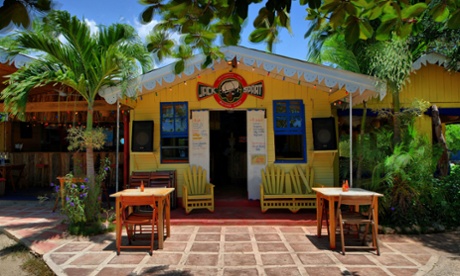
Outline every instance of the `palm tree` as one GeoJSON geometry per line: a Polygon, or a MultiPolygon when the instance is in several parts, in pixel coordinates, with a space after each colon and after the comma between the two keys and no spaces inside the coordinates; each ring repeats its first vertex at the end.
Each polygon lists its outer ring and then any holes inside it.
{"type": "MultiPolygon", "coordinates": [[[[53,11],[42,20],[34,22],[32,31],[23,31],[11,36],[16,44],[7,51],[13,56],[23,51],[36,51],[42,55],[31,63],[19,69],[9,77],[8,85],[2,92],[1,97],[10,113],[19,117],[23,118],[29,92],[35,87],[58,83],[71,88],[81,95],[88,103],[85,137],[92,137],[93,125],[93,106],[98,92],[106,87],[120,86],[123,93],[132,88],[131,81],[138,76],[141,67],[143,71],[150,70],[152,63],[151,56],[131,26],[120,24],[114,24],[108,27],[101,26],[98,32],[92,34],[88,25],[64,11],[53,11]]],[[[93,192],[88,195],[90,203],[97,204],[98,190],[95,183],[95,177],[93,151],[93,144],[89,139],[86,143],[87,176],[93,192]]],[[[94,215],[94,209],[86,211],[87,219],[91,222],[94,215]]]]}

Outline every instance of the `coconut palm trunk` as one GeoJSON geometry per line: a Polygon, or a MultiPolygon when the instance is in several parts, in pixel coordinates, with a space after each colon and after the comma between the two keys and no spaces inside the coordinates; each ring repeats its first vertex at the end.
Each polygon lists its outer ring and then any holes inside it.
{"type": "MultiPolygon", "coordinates": [[[[95,176],[94,155],[94,149],[92,145],[88,144],[86,148],[86,161],[87,167],[86,169],[88,178],[90,182],[90,183],[94,183],[95,179],[94,176],[95,176]]],[[[92,105],[93,104],[88,104],[87,117],[86,129],[90,132],[93,130],[93,115],[94,111],[92,105]]]]}

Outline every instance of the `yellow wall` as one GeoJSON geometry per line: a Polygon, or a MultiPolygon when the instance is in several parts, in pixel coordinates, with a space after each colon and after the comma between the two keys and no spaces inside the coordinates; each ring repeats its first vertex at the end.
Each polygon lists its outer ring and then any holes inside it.
{"type": "MultiPolygon", "coordinates": [[[[233,69],[233,73],[243,76],[248,85],[260,80],[264,80],[264,99],[259,99],[249,95],[244,103],[236,108],[236,110],[245,110],[250,108],[267,109],[267,143],[268,163],[273,163],[275,158],[274,151],[274,141],[272,109],[272,100],[289,99],[302,99],[305,106],[306,116],[305,116],[307,136],[308,163],[314,166],[316,182],[330,186],[337,184],[338,176],[337,169],[333,170],[337,165],[337,156],[330,153],[315,154],[313,163],[313,141],[311,117],[328,117],[332,116],[327,93],[314,89],[240,69],[233,69]]],[[[136,107],[131,112],[131,120],[154,120],[154,153],[131,153],[130,171],[162,169],[176,169],[178,177],[178,196],[181,197],[183,177],[182,170],[190,164],[160,164],[160,102],[174,102],[185,101],[189,103],[189,110],[199,109],[218,110],[227,110],[217,103],[213,97],[198,101],[196,94],[197,83],[200,82],[212,85],[219,76],[228,72],[228,70],[216,70],[206,75],[176,85],[170,88],[165,87],[143,92],[142,101],[138,97],[136,107]]],[[[293,164],[283,164],[287,171],[293,164]]]]}
{"type": "MultiPolygon", "coordinates": [[[[402,107],[410,105],[415,99],[428,101],[432,104],[436,104],[440,108],[460,108],[460,72],[448,72],[444,67],[432,64],[428,64],[413,72],[410,77],[409,81],[399,95],[402,107]]],[[[382,102],[379,102],[374,100],[369,103],[374,108],[380,107],[387,108],[391,107],[392,99],[391,93],[388,93],[382,102]]]]}
{"type": "MultiPolygon", "coordinates": [[[[411,74],[409,81],[400,93],[400,100],[402,108],[410,106],[416,100],[428,101],[431,105],[435,105],[439,108],[460,108],[460,72],[448,72],[444,67],[433,64],[427,64],[411,74]]],[[[424,133],[431,139],[431,133],[432,129],[431,124],[431,117],[427,115],[421,115],[416,121],[416,126],[420,133],[424,133]]],[[[392,96],[390,91],[385,98],[380,102],[374,99],[368,103],[368,107],[372,109],[387,108],[392,108],[392,96]]]]}

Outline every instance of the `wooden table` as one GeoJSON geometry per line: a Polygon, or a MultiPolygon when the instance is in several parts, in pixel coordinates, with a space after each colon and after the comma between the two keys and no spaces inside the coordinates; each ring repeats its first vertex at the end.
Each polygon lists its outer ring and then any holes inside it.
{"type": "Polygon", "coordinates": [[[343,192],[341,188],[329,187],[324,188],[312,188],[316,193],[317,219],[317,236],[321,237],[322,224],[321,217],[323,207],[321,203],[322,200],[328,200],[329,216],[329,240],[331,249],[336,249],[336,236],[335,234],[336,230],[335,207],[335,202],[338,202],[339,197],[341,194],[354,195],[376,195],[375,199],[373,203],[373,216],[376,224],[378,227],[378,197],[383,196],[383,195],[375,192],[369,191],[359,188],[350,188],[348,192],[343,192]]]}
{"type": "Polygon", "coordinates": [[[149,196],[154,195],[155,197],[156,205],[158,209],[158,245],[159,249],[163,249],[164,237],[164,231],[166,225],[166,237],[170,237],[170,194],[176,189],[172,188],[145,188],[144,192],[142,192],[138,189],[126,189],[110,195],[110,197],[116,197],[116,239],[117,245],[121,240],[122,227],[121,220],[120,195],[127,196],[149,196]]]}

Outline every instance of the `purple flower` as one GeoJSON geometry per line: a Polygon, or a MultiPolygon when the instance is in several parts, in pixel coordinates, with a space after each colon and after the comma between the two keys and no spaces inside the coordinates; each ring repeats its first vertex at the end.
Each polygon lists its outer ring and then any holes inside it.
{"type": "Polygon", "coordinates": [[[86,187],[86,186],[82,184],[80,187],[81,189],[85,189],[86,187]]]}
{"type": "Polygon", "coordinates": [[[395,211],[395,207],[391,207],[390,209],[391,211],[395,211]]]}
{"type": "Polygon", "coordinates": [[[72,207],[74,207],[76,205],[72,202],[71,202],[68,204],[72,207]]]}
{"type": "Polygon", "coordinates": [[[87,193],[82,193],[80,196],[80,198],[85,198],[87,195],[87,193]]]}
{"type": "Polygon", "coordinates": [[[66,201],[69,202],[70,200],[70,198],[68,197],[66,197],[66,201]]]}
{"type": "Polygon", "coordinates": [[[51,182],[50,185],[52,187],[56,186],[55,185],[55,184],[51,182]]]}
{"type": "Polygon", "coordinates": [[[106,167],[104,168],[106,172],[107,171],[109,170],[109,167],[106,167]]]}
{"type": "Polygon", "coordinates": [[[77,184],[72,183],[71,187],[74,188],[78,187],[75,185],[77,184]]]}
{"type": "Polygon", "coordinates": [[[85,182],[87,183],[89,180],[88,178],[85,178],[84,181],[85,182]]]}
{"type": "Polygon", "coordinates": [[[60,186],[55,186],[55,192],[59,192],[60,188],[60,186]]]}

